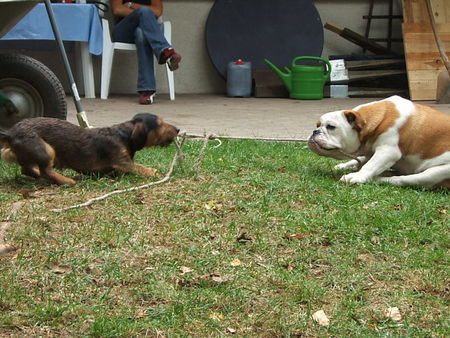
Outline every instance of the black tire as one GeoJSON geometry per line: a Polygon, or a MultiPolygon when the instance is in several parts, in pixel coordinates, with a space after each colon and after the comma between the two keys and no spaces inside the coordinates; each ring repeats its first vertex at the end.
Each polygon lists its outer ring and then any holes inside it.
{"type": "Polygon", "coordinates": [[[2,127],[9,127],[17,121],[25,118],[38,117],[52,117],[62,119],[66,119],[67,115],[67,106],[65,98],[65,92],[61,83],[54,73],[46,66],[42,63],[32,58],[25,55],[15,54],[0,54],[0,90],[12,101],[18,112],[13,116],[9,117],[10,122],[4,123],[5,119],[2,119],[2,127]]]}

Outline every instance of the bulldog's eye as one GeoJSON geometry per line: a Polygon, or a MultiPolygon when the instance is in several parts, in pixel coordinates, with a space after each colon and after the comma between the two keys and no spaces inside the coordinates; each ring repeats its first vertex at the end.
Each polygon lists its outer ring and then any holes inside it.
{"type": "Polygon", "coordinates": [[[332,125],[328,125],[325,127],[329,130],[335,130],[336,128],[336,127],[332,125]]]}

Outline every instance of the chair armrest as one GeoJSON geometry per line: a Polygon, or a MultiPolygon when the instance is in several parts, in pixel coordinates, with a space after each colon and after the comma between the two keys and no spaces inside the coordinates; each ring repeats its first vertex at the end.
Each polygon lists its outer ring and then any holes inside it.
{"type": "Polygon", "coordinates": [[[172,35],[172,26],[170,21],[163,21],[163,26],[162,28],[164,36],[170,45],[172,45],[171,37],[172,35]]]}

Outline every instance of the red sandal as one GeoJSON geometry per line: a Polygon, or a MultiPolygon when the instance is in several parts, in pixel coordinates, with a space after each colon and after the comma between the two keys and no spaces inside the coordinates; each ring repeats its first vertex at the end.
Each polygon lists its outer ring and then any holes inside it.
{"type": "Polygon", "coordinates": [[[139,93],[139,104],[145,105],[152,104],[156,93],[155,91],[142,91],[140,92],[139,93]]]}
{"type": "Polygon", "coordinates": [[[169,68],[172,72],[173,71],[179,68],[179,64],[182,58],[180,54],[179,54],[172,48],[167,48],[162,51],[160,56],[159,63],[160,64],[168,63],[169,68]]]}

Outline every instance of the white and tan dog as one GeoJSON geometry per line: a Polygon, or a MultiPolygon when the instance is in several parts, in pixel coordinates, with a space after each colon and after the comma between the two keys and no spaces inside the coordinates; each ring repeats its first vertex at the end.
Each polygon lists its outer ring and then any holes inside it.
{"type": "Polygon", "coordinates": [[[385,182],[401,186],[417,185],[429,187],[442,187],[450,189],[450,114],[443,113],[426,106],[417,104],[398,96],[393,96],[386,99],[358,106],[350,110],[343,110],[326,113],[321,117],[313,134],[309,137],[308,144],[310,149],[317,154],[338,159],[356,158],[348,162],[337,165],[335,169],[352,169],[356,171],[345,175],[340,180],[348,183],[385,182]],[[394,176],[385,176],[390,170],[394,176]]]}

